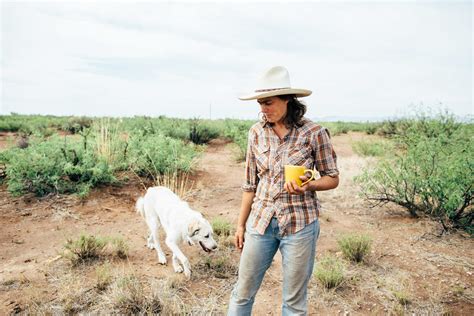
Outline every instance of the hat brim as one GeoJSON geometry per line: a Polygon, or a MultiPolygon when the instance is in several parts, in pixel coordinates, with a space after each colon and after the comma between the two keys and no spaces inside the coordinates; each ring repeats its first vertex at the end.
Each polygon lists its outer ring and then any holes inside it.
{"type": "Polygon", "coordinates": [[[312,94],[312,90],[300,89],[282,89],[278,90],[264,92],[261,92],[244,95],[237,97],[241,100],[251,100],[274,96],[285,95],[293,94],[297,97],[304,97],[308,96],[312,94]]]}

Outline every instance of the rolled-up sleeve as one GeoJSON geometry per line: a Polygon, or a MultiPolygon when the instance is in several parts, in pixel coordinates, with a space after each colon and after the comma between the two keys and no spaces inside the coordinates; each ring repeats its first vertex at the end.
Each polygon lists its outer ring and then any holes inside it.
{"type": "Polygon", "coordinates": [[[335,177],[339,175],[339,171],[337,167],[337,156],[333,148],[330,137],[329,132],[326,128],[321,128],[314,139],[313,147],[315,154],[315,166],[321,176],[328,176],[335,177]]]}
{"type": "Polygon", "coordinates": [[[242,191],[249,192],[255,192],[257,188],[258,182],[257,171],[257,167],[254,153],[252,148],[255,140],[255,135],[252,130],[250,130],[248,136],[247,148],[245,166],[244,182],[241,187],[242,191]]]}

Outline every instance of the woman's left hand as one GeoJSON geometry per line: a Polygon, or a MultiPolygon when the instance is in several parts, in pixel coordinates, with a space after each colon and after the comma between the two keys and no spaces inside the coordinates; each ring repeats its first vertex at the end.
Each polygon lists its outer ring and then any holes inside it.
{"type": "MultiPolygon", "coordinates": [[[[291,194],[302,195],[307,191],[309,190],[309,186],[310,182],[309,182],[302,186],[301,187],[299,186],[298,185],[295,180],[290,181],[292,182],[286,182],[284,185],[284,189],[291,194]]],[[[309,179],[308,177],[304,176],[300,176],[300,179],[303,183],[309,179]]]]}

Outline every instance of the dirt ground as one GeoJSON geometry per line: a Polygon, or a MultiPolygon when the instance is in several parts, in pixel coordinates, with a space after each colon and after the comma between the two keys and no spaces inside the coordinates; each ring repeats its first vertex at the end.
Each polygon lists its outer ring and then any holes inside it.
{"type": "MultiPolygon", "coordinates": [[[[312,279],[308,293],[310,315],[425,314],[474,315],[474,241],[461,231],[440,235],[440,225],[426,218],[413,219],[400,207],[387,205],[383,207],[372,208],[358,196],[359,189],[352,179],[366,166],[373,164],[374,160],[356,155],[350,146],[353,141],[376,137],[357,133],[333,136],[333,143],[338,156],[341,183],[337,189],[318,193],[323,207],[321,214],[321,232],[317,248],[317,259],[328,253],[341,257],[336,240],[342,233],[353,232],[367,233],[373,240],[372,252],[363,264],[346,263],[346,281],[337,290],[324,290],[312,279]],[[402,294],[407,297],[407,304],[401,304],[399,298],[402,294]]],[[[164,266],[158,264],[155,252],[145,248],[146,227],[142,218],[135,213],[134,204],[137,198],[144,193],[144,185],[133,177],[126,185],[96,189],[84,200],[69,196],[56,196],[39,199],[33,196],[11,197],[5,185],[0,186],[0,314],[20,312],[27,303],[32,292],[40,292],[42,297],[53,299],[58,295],[57,289],[51,286],[51,271],[67,265],[59,255],[67,238],[75,238],[82,232],[105,236],[122,236],[130,246],[128,260],[113,263],[115,268],[130,271],[144,279],[166,279],[174,274],[171,264],[164,266]]],[[[235,226],[238,215],[241,195],[240,186],[243,174],[243,164],[235,161],[232,145],[222,140],[214,140],[199,161],[192,179],[194,185],[188,200],[193,208],[200,211],[209,219],[224,217],[235,226]]],[[[257,296],[254,308],[255,315],[281,315],[281,258],[278,253],[257,296]]],[[[194,277],[186,283],[187,293],[204,302],[210,294],[220,292],[215,298],[217,316],[224,313],[235,277],[220,279],[211,276],[204,278],[194,277]]],[[[202,253],[199,249],[185,245],[181,248],[189,256],[192,266],[198,262],[202,253]]],[[[238,263],[239,255],[234,251],[229,260],[238,263]]],[[[172,253],[164,246],[168,261],[172,253]]],[[[7,144],[2,139],[0,145],[7,144]]]]}

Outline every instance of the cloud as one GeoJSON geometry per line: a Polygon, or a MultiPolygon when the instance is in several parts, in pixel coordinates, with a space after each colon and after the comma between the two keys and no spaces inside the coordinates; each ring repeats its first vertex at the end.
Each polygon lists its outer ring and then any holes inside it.
{"type": "Polygon", "coordinates": [[[354,116],[393,115],[414,102],[435,105],[441,102],[460,115],[472,114],[472,3],[326,3],[223,3],[147,3],[133,4],[114,2],[99,4],[93,2],[36,4],[21,2],[2,4],[2,112],[92,115],[128,115],[141,114],[186,117],[209,117],[210,106],[214,117],[232,117],[255,118],[258,112],[258,104],[236,100],[236,94],[252,89],[256,76],[271,65],[285,65],[290,71],[293,86],[315,90],[307,100],[309,117],[344,115],[354,116]]]}

